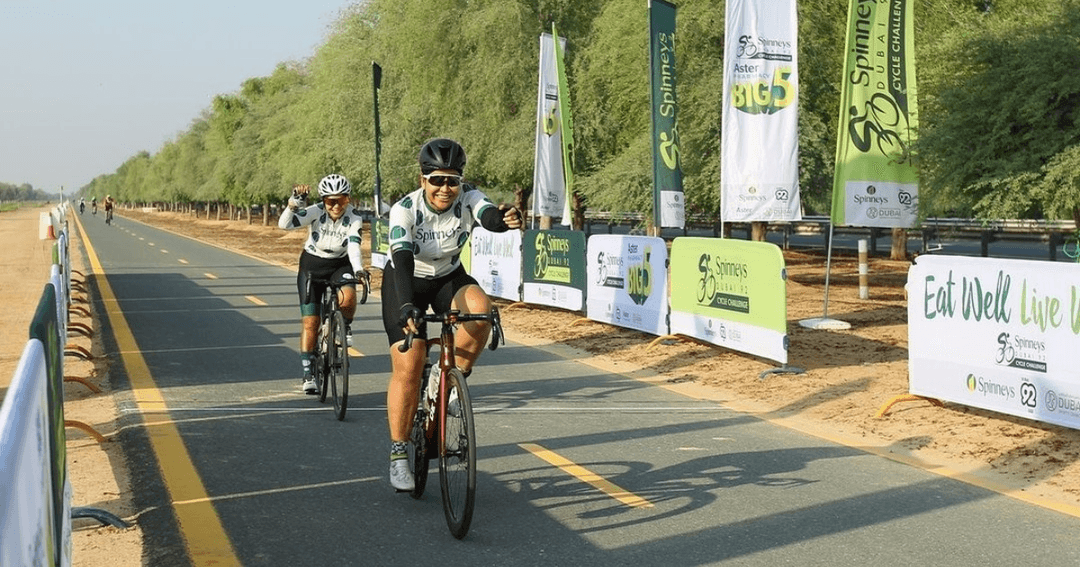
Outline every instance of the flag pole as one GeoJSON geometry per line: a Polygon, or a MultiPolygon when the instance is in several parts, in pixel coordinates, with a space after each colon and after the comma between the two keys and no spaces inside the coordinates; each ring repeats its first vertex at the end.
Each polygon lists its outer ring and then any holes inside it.
{"type": "Polygon", "coordinates": [[[825,283],[824,290],[824,300],[823,313],[822,317],[800,320],[799,324],[804,327],[812,329],[829,330],[844,330],[852,328],[850,323],[828,317],[828,304],[832,249],[834,231],[833,230],[834,226],[830,218],[827,243],[825,283]]]}
{"type": "Polygon", "coordinates": [[[375,217],[379,218],[383,216],[383,205],[381,191],[380,157],[381,151],[381,139],[379,113],[379,102],[378,97],[381,86],[381,77],[382,73],[381,66],[372,61],[373,83],[373,106],[374,128],[374,139],[375,157],[374,166],[375,172],[374,199],[375,217]]]}

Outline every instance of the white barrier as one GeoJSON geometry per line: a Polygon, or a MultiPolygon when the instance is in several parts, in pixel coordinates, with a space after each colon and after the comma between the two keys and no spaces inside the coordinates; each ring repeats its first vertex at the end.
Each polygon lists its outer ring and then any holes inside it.
{"type": "Polygon", "coordinates": [[[586,315],[589,319],[665,336],[668,332],[667,246],[663,239],[657,237],[606,235],[594,235],[587,239],[587,276],[586,315]]]}
{"type": "MultiPolygon", "coordinates": [[[[47,391],[48,376],[43,344],[31,339],[26,345],[12,381],[0,408],[0,466],[4,477],[0,490],[0,565],[9,566],[57,565],[57,558],[52,493],[47,391]]],[[[70,537],[67,537],[59,558],[61,565],[70,565],[70,537]]]]}
{"type": "Polygon", "coordinates": [[[1080,334],[1080,267],[1073,263],[1062,263],[922,254],[908,272],[909,393],[1080,429],[1080,368],[1077,364],[1077,341],[1080,334]]]}
{"type": "Polygon", "coordinates": [[[522,276],[521,251],[522,236],[519,230],[511,230],[501,233],[494,233],[478,226],[473,229],[468,249],[462,251],[462,257],[469,259],[467,269],[488,295],[514,301],[521,301],[522,276]]]}

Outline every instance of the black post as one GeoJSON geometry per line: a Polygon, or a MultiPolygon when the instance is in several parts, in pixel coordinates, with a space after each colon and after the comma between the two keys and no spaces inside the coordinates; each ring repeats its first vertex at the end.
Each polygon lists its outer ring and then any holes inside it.
{"type": "Polygon", "coordinates": [[[381,68],[374,60],[372,63],[373,77],[373,94],[374,116],[375,177],[374,196],[375,217],[378,218],[382,216],[381,177],[380,168],[381,141],[379,111],[378,94],[381,87],[381,68]]]}

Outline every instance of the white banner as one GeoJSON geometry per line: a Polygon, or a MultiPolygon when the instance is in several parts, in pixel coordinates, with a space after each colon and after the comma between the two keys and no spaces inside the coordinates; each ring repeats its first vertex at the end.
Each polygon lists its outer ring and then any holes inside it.
{"type": "Polygon", "coordinates": [[[54,565],[56,556],[54,530],[51,471],[51,457],[49,449],[48,404],[46,388],[48,377],[43,346],[40,341],[32,339],[26,345],[0,411],[0,526],[0,565],[9,566],[38,565],[54,565]]]}
{"type": "Polygon", "coordinates": [[[586,298],[586,316],[590,319],[659,335],[668,335],[667,248],[664,240],[656,237],[605,235],[590,236],[587,244],[588,280],[586,298]]]}
{"type": "Polygon", "coordinates": [[[501,233],[493,233],[477,225],[473,230],[470,242],[470,258],[468,270],[488,295],[514,301],[521,301],[522,272],[521,255],[521,231],[511,230],[501,233]]]}
{"type": "Polygon", "coordinates": [[[1080,429],[1080,368],[1077,364],[1077,346],[1080,333],[1080,278],[1075,264],[1034,261],[930,255],[922,255],[908,272],[909,386],[910,393],[1080,429]]]}
{"type": "Polygon", "coordinates": [[[723,222],[786,220],[802,219],[798,172],[798,112],[797,27],[796,4],[794,0],[777,1],[729,0],[726,6],[726,44],[724,50],[724,83],[722,115],[721,174],[721,218],[723,222]]]}
{"type": "Polygon", "coordinates": [[[842,203],[834,199],[834,208],[843,213],[843,224],[864,227],[918,227],[918,184],[886,181],[849,180],[843,184],[842,203]]]}
{"type": "MultiPolygon", "coordinates": [[[[563,173],[563,165],[558,86],[553,35],[544,32],[540,38],[539,81],[537,103],[537,119],[534,166],[534,189],[532,214],[537,216],[563,217],[565,202],[565,181],[563,173]]],[[[560,45],[565,48],[565,39],[559,38],[560,45]]]]}

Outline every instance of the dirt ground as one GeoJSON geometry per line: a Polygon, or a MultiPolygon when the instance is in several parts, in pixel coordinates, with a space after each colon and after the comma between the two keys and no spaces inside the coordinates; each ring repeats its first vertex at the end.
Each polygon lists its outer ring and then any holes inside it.
{"type": "MultiPolygon", "coordinates": [[[[829,317],[851,323],[850,331],[804,329],[798,321],[824,315],[825,262],[821,254],[787,251],[789,364],[806,372],[760,376],[778,365],[745,354],[684,340],[656,340],[655,336],[585,320],[580,314],[542,307],[501,304],[504,325],[510,340],[588,353],[587,362],[696,397],[716,400],[724,405],[803,431],[1006,493],[1045,506],[1080,516],[1080,431],[948,403],[939,406],[920,400],[897,403],[882,418],[875,415],[893,398],[908,392],[906,304],[904,291],[909,263],[871,258],[870,300],[858,300],[856,258],[834,255],[829,285],[829,317]]],[[[178,213],[122,211],[120,215],[293,267],[304,235],[240,221],[209,221],[178,213]]],[[[138,512],[130,508],[122,459],[109,443],[100,444],[79,430],[68,429],[68,454],[76,505],[94,505],[131,519],[138,512]]],[[[122,531],[90,525],[75,528],[75,565],[99,565],[106,556],[111,566],[137,565],[138,528],[122,531]]],[[[115,407],[105,394],[93,394],[79,384],[67,385],[66,418],[81,419],[107,436],[114,432],[115,407]]],[[[0,276],[5,291],[17,288],[13,282],[46,281],[46,275],[12,273],[27,260],[5,258],[0,276]]],[[[76,360],[65,373],[82,373],[101,388],[108,389],[107,366],[76,360]]],[[[35,229],[30,240],[25,230],[8,238],[31,249],[32,254],[46,254],[35,229]]],[[[0,381],[12,373],[5,364],[22,349],[6,343],[0,355],[0,381]]],[[[25,328],[17,312],[33,309],[23,300],[23,308],[5,311],[0,323],[25,328]]],[[[73,337],[71,342],[100,350],[100,344],[89,338],[73,337]]],[[[0,222],[0,235],[6,236],[7,222],[0,222]]],[[[379,270],[372,270],[377,289],[379,270]]]]}

